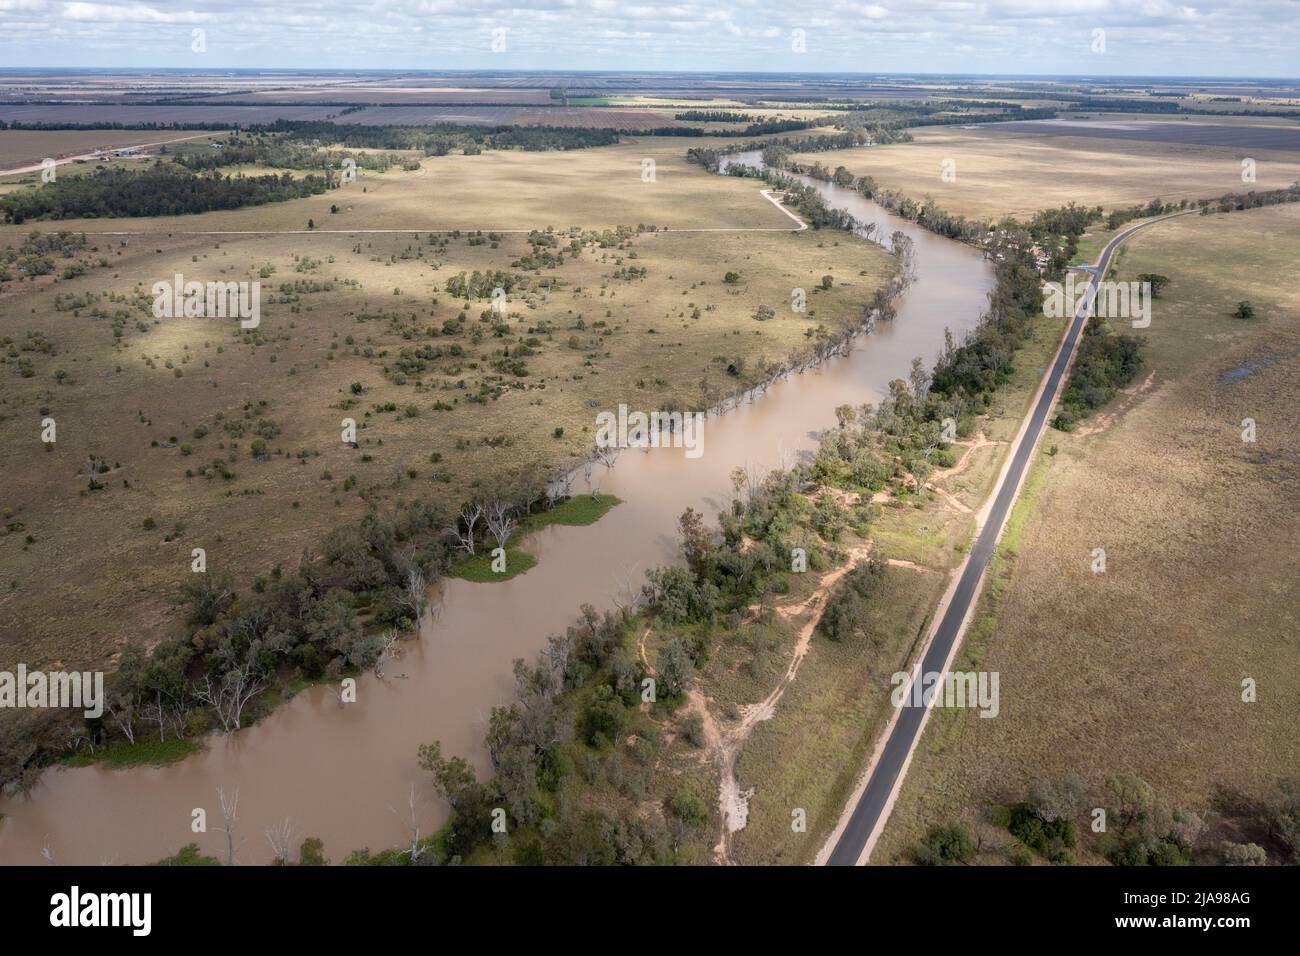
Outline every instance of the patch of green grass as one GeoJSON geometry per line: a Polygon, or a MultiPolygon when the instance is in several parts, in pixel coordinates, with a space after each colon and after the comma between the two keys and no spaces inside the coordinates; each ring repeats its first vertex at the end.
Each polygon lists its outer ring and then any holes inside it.
{"type": "MultiPolygon", "coordinates": [[[[602,494],[594,497],[587,495],[576,496],[548,511],[529,515],[521,521],[518,529],[520,534],[530,533],[552,525],[580,526],[593,524],[622,500],[615,496],[602,494]]],[[[506,571],[493,571],[491,550],[458,559],[447,572],[447,576],[483,583],[504,581],[529,570],[538,563],[533,555],[514,547],[508,547],[506,554],[506,571]]]]}
{"type": "Polygon", "coordinates": [[[480,583],[501,582],[526,572],[537,564],[537,560],[534,556],[516,548],[507,548],[505,571],[497,572],[492,569],[492,556],[490,551],[464,557],[456,562],[447,572],[447,576],[480,583]]]}
{"type": "Polygon", "coordinates": [[[595,496],[583,495],[572,497],[548,511],[530,514],[520,522],[519,532],[523,533],[532,532],[551,525],[583,526],[595,523],[616,505],[621,503],[621,499],[613,495],[600,494],[595,496]]]}
{"type": "Polygon", "coordinates": [[[92,753],[78,753],[67,758],[63,762],[66,766],[81,767],[104,763],[116,770],[145,765],[158,766],[177,762],[202,748],[202,743],[198,740],[169,738],[165,741],[141,737],[134,744],[118,743],[92,753]]]}
{"type": "MultiPolygon", "coordinates": [[[[870,534],[882,557],[906,560],[931,568],[944,569],[955,563],[954,552],[958,545],[969,542],[974,520],[970,516],[956,515],[930,507],[915,508],[911,505],[919,500],[915,496],[905,499],[902,507],[888,506],[881,509],[881,515],[871,526],[870,534]]],[[[920,501],[932,500],[928,496],[920,501]]]]}

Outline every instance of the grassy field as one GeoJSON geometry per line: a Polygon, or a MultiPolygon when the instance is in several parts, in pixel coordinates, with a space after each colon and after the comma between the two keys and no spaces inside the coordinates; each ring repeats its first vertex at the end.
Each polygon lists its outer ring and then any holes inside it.
{"type": "MultiPolygon", "coordinates": [[[[142,218],[109,225],[99,220],[66,220],[59,227],[90,232],[117,229],[163,234],[180,231],[304,230],[311,218],[321,230],[524,230],[578,226],[589,229],[645,224],[665,229],[788,228],[791,220],[757,195],[755,183],[713,176],[685,161],[686,148],[733,141],[696,138],[626,138],[617,146],[559,152],[487,151],[475,156],[453,155],[424,159],[420,172],[358,170],[356,181],[336,191],[291,202],[184,217],[142,218]],[[653,161],[654,181],[643,181],[644,160],[653,161]]],[[[28,231],[30,227],[0,227],[0,243],[28,231]]]]}
{"type": "MultiPolygon", "coordinates": [[[[0,662],[105,663],[128,634],[162,637],[176,621],[171,599],[188,573],[191,548],[206,547],[209,570],[230,572],[241,586],[315,547],[327,530],[403,498],[432,494],[454,507],[478,486],[572,466],[593,446],[596,410],[626,401],[649,408],[700,407],[700,381],[733,388],[802,345],[820,323],[833,330],[859,321],[862,305],[894,266],[880,247],[839,232],[640,233],[602,244],[588,234],[577,257],[561,236],[562,266],[513,266],[533,251],[525,235],[440,237],[404,235],[182,236],[201,228],[262,228],[366,222],[381,229],[409,219],[544,228],[548,223],[602,226],[688,220],[709,227],[748,222],[785,230],[793,224],[749,183],[712,176],[680,163],[675,146],[657,142],[606,150],[455,157],[425,162],[426,175],[362,176],[349,193],[352,212],[329,214],[341,193],[291,203],[149,223],[130,219],[85,223],[98,231],[164,229],[152,236],[90,236],[84,276],[16,279],[0,287],[6,341],[0,391],[0,437],[13,451],[0,465],[5,533],[0,538],[0,662]],[[243,334],[232,319],[152,319],[150,288],[180,272],[189,280],[260,280],[263,286],[261,326],[243,334]],[[528,289],[511,293],[500,337],[486,298],[466,303],[445,291],[448,277],[495,269],[527,276],[528,289]],[[759,304],[781,309],[795,286],[811,290],[808,315],[754,321],[759,304]],[[657,184],[641,184],[638,157],[645,150],[662,157],[657,184]],[[402,371],[400,351],[427,345],[443,353],[402,371]],[[38,426],[47,415],[57,421],[57,442],[44,451],[38,426]],[[343,417],[358,421],[358,449],[339,441],[343,417]],[[576,169],[626,172],[631,185],[598,176],[584,181],[576,169]],[[836,277],[831,291],[818,288],[827,273],[836,277]],[[96,491],[86,463],[96,457],[96,491]],[[522,181],[534,198],[517,202],[522,181]]],[[[64,228],[54,223],[3,228],[0,242],[16,243],[34,228],[64,228]]]]}
{"type": "Polygon", "coordinates": [[[796,156],[797,161],[844,167],[858,175],[870,175],[883,187],[899,190],[918,200],[929,195],[943,210],[973,218],[1029,217],[1038,210],[1068,203],[1111,208],[1143,203],[1157,197],[1167,201],[1215,197],[1225,193],[1286,187],[1300,178],[1300,155],[1286,151],[1256,151],[1248,154],[1229,148],[1014,133],[980,129],[933,128],[912,130],[915,142],[796,156]],[[1257,183],[1243,185],[1241,160],[1248,155],[1256,160],[1257,183]],[[956,178],[944,181],[944,161],[953,160],[956,178]]]}
{"type": "MultiPolygon", "coordinates": [[[[1170,804],[1200,814],[1207,824],[1199,845],[1207,848],[1244,827],[1233,808],[1276,797],[1278,781],[1300,766],[1300,696],[1290,676],[1300,667],[1297,645],[1300,517],[1294,506],[1300,474],[1295,439],[1300,422],[1293,398],[1300,387],[1300,302],[1289,274],[1300,244],[1300,208],[1282,206],[1223,215],[1181,218],[1135,237],[1116,268],[1119,279],[1150,271],[1170,276],[1171,286],[1156,303],[1147,338],[1147,371],[1135,386],[1073,434],[1050,433],[1043,442],[1059,454],[1040,454],[1002,542],[971,632],[955,667],[998,671],[1003,692],[1000,719],[982,720],[965,711],[936,711],[872,861],[902,862],[930,826],[959,819],[983,837],[985,862],[1005,861],[1016,841],[990,822],[993,806],[1023,800],[1030,779],[1078,773],[1093,805],[1105,806],[1104,783],[1119,773],[1137,774],[1170,804]],[[1259,310],[1254,321],[1231,317],[1243,298],[1259,310]],[[1242,681],[1258,681],[1258,701],[1243,703],[1242,681]],[[1106,573],[1091,572],[1094,548],[1106,549],[1106,573]],[[1246,417],[1258,423],[1256,443],[1241,440],[1246,417]]],[[[1087,845],[1075,856],[1096,860],[1087,845]]]]}

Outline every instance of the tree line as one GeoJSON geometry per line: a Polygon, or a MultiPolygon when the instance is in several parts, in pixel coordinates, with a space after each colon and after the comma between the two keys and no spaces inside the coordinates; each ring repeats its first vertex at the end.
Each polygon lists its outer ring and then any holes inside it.
{"type": "Polygon", "coordinates": [[[143,169],[101,169],[82,176],[64,177],[36,189],[15,191],[0,197],[0,212],[5,222],[18,223],[37,219],[102,218],[181,215],[289,200],[325,192],[328,183],[323,176],[309,175],[298,179],[290,175],[224,176],[215,170],[198,174],[176,165],[158,162],[143,169]]]}
{"type": "Polygon", "coordinates": [[[269,691],[303,681],[331,681],[373,670],[380,678],[402,635],[415,629],[428,608],[427,591],[461,555],[472,555],[489,542],[504,549],[528,514],[548,510],[569,498],[569,480],[546,481],[527,471],[477,496],[455,513],[426,498],[400,504],[388,517],[371,510],[358,521],[329,531],[315,551],[304,551],[294,571],[277,565],[253,580],[249,591],[238,591],[227,574],[208,572],[191,574],[177,593],[180,630],[148,651],[132,642],[122,649],[117,671],[106,682],[106,710],[100,718],[86,719],[56,710],[24,715],[0,722],[0,787],[30,787],[43,767],[69,752],[88,747],[91,753],[114,744],[132,745],[151,737],[164,744],[192,740],[210,731],[236,732],[264,713],[269,691]]]}
{"type": "Polygon", "coordinates": [[[476,126],[449,124],[434,124],[423,126],[378,126],[317,121],[280,120],[254,129],[262,131],[287,134],[288,138],[301,142],[335,143],[350,148],[420,150],[427,155],[446,155],[455,149],[519,149],[525,151],[570,150],[618,144],[619,138],[615,130],[580,127],[516,126],[476,126]]]}

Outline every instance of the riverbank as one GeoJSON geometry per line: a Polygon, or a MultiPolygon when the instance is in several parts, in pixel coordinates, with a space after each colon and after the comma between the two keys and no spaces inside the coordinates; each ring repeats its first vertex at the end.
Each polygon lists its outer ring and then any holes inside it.
{"type": "MultiPolygon", "coordinates": [[[[218,786],[241,786],[241,811],[253,829],[290,816],[300,831],[321,837],[336,857],[343,847],[392,845],[406,832],[386,807],[405,806],[412,783],[427,795],[427,778],[412,763],[418,744],[440,738],[447,753],[462,754],[484,776],[491,764],[482,742],[491,706],[510,701],[512,690],[502,680],[513,657],[531,658],[549,634],[563,633],[581,603],[610,608],[628,602],[648,568],[676,560],[676,541],[664,533],[687,506],[710,514],[729,492],[732,471],[747,464],[770,467],[815,445],[808,431],[833,425],[835,406],[877,401],[917,355],[931,365],[942,351],[945,326],[958,336],[974,325],[990,281],[986,265],[976,252],[915,231],[919,278],[899,302],[897,319],[879,327],[847,356],[824,361],[813,374],[784,378],[708,420],[708,454],[692,461],[673,448],[621,456],[615,469],[597,473],[603,491],[625,502],[592,527],[544,527],[529,546],[540,562],[526,574],[486,585],[446,578],[437,597],[441,616],[424,624],[421,641],[404,647],[384,679],[364,674],[357,682],[357,703],[343,705],[324,687],[310,687],[261,723],[232,738],[216,737],[204,751],[176,766],[117,774],[98,767],[56,771],[39,782],[31,800],[15,808],[0,830],[0,859],[24,859],[38,851],[22,834],[49,833],[51,841],[94,859],[130,841],[140,862],[163,857],[193,838],[152,824],[177,818],[180,807],[211,806],[218,786]],[[101,827],[95,824],[109,806],[134,806],[137,812],[101,827]],[[326,766],[348,771],[323,780],[326,766]]],[[[423,796],[415,811],[425,833],[436,831],[446,809],[423,796]]],[[[860,241],[809,231],[799,235],[847,250],[863,248],[860,241]]],[[[885,234],[912,226],[890,219],[858,197],[885,234]]],[[[214,853],[217,842],[202,838],[200,848],[214,853]]],[[[852,295],[856,285],[846,280],[835,284],[852,295]]]]}

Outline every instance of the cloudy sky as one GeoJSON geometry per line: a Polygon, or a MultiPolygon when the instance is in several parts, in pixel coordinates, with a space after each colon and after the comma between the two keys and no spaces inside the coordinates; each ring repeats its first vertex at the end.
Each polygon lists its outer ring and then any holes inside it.
{"type": "Polygon", "coordinates": [[[95,0],[0,0],[0,66],[479,69],[589,69],[850,72],[950,72],[1024,74],[1260,76],[1296,77],[1300,72],[1300,0],[920,0],[816,0],[723,0],[715,3],[636,0],[323,0],[190,0],[99,2],[95,0]],[[192,32],[206,30],[206,52],[193,53],[192,32]],[[1104,30],[1104,51],[1096,50],[1096,30],[1104,30]]]}

